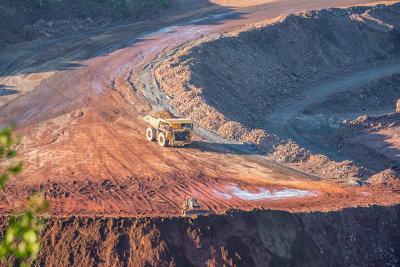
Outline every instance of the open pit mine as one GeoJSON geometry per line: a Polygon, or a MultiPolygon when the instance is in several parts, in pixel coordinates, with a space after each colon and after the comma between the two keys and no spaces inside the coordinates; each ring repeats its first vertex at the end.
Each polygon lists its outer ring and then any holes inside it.
{"type": "MultiPolygon", "coordinates": [[[[17,266],[23,263],[33,266],[400,266],[400,1],[336,0],[299,1],[289,0],[184,0],[28,1],[23,5],[18,1],[0,1],[0,130],[14,124],[14,134],[21,138],[10,155],[1,150],[2,163],[22,162],[22,171],[8,175],[0,193],[0,258],[6,241],[20,252],[30,248],[15,245],[22,240],[29,242],[33,236],[10,237],[10,219],[26,212],[27,200],[36,191],[50,207],[33,215],[44,223],[34,231],[38,250],[25,259],[19,253],[3,256],[2,266],[17,266]]],[[[0,145],[7,149],[7,142],[1,136],[0,145]]]]}

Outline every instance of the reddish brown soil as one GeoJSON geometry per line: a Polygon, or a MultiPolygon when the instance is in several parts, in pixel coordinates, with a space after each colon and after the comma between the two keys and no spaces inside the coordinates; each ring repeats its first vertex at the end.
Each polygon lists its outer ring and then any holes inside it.
{"type": "Polygon", "coordinates": [[[387,169],[371,177],[368,181],[370,183],[369,187],[379,190],[386,189],[399,188],[400,182],[400,177],[398,173],[391,169],[387,169]]]}
{"type": "MultiPolygon", "coordinates": [[[[343,183],[323,180],[274,164],[262,156],[244,153],[234,147],[197,138],[192,146],[185,148],[160,148],[158,144],[146,141],[145,136],[146,123],[141,118],[154,112],[142,89],[133,87],[130,81],[135,79],[138,69],[167,47],[186,41],[185,37],[168,39],[169,33],[159,33],[138,40],[133,44],[115,48],[114,43],[130,43],[132,36],[159,29],[161,24],[167,26],[185,19],[183,16],[165,21],[154,21],[92,35],[85,35],[77,39],[46,43],[47,47],[39,49],[29,57],[13,61],[0,79],[1,83],[11,87],[12,83],[20,93],[2,98],[1,125],[15,121],[19,124],[18,133],[24,137],[19,149],[19,159],[24,162],[24,172],[10,181],[5,192],[1,194],[0,212],[5,215],[33,190],[42,189],[52,204],[49,214],[62,216],[67,215],[136,215],[179,214],[181,201],[188,196],[200,197],[206,207],[218,212],[231,208],[250,209],[260,206],[267,208],[295,211],[329,210],[352,206],[366,206],[374,203],[386,205],[399,202],[399,195],[395,192],[381,193],[372,191],[367,195],[363,193],[367,188],[349,186],[343,183]],[[221,190],[232,184],[255,193],[259,192],[258,187],[281,190],[286,187],[313,191],[318,196],[281,200],[267,200],[251,201],[236,197],[225,199],[215,193],[214,189],[221,190]],[[37,67],[37,73],[31,73],[33,67],[37,67]]],[[[281,15],[284,8],[304,9],[313,4],[283,2],[276,10],[269,10],[269,17],[281,15]]],[[[205,31],[228,29],[232,23],[228,19],[225,26],[223,22],[204,26],[205,31]]],[[[209,12],[209,8],[185,15],[186,19],[209,12]]],[[[316,1],[318,5],[333,6],[330,1],[316,1]]],[[[335,5],[346,5],[347,1],[338,1],[335,5]]],[[[263,12],[248,20],[263,17],[263,12]]],[[[245,16],[240,23],[247,23],[245,16]]],[[[181,32],[177,29],[172,36],[181,32]]]]}
{"type": "Polygon", "coordinates": [[[400,260],[399,240],[400,236],[400,227],[399,206],[385,207],[373,206],[368,208],[351,208],[339,212],[319,213],[290,213],[279,211],[257,210],[249,212],[231,211],[225,215],[194,218],[129,218],[125,217],[111,218],[81,217],[51,218],[46,222],[43,237],[42,251],[32,266],[108,266],[112,265],[125,266],[253,266],[396,266],[400,260]]]}
{"type": "Polygon", "coordinates": [[[160,148],[158,144],[145,141],[144,132],[147,126],[140,116],[135,115],[133,107],[126,104],[114,110],[115,101],[123,101],[118,93],[112,92],[90,103],[88,107],[27,128],[20,132],[24,137],[23,145],[19,149],[21,158],[24,162],[24,173],[10,182],[3,196],[2,212],[8,212],[25,196],[34,189],[44,188],[46,196],[52,203],[51,215],[129,215],[133,214],[144,215],[157,214],[176,215],[180,214],[180,204],[186,196],[200,197],[206,207],[218,212],[231,208],[251,209],[260,206],[267,208],[305,211],[338,209],[350,205],[367,205],[371,203],[389,204],[396,201],[396,195],[388,194],[382,195],[378,192],[367,196],[360,194],[367,189],[351,187],[331,182],[322,181],[273,164],[256,156],[236,154],[237,151],[197,139],[193,146],[185,148],[160,148]],[[233,182],[242,188],[257,192],[257,187],[281,190],[284,187],[313,190],[319,197],[283,200],[246,201],[238,198],[226,199],[219,197],[213,190],[220,190],[233,182]],[[27,134],[28,131],[37,134],[36,138],[27,134]],[[38,129],[47,129],[42,134],[38,129]]]}

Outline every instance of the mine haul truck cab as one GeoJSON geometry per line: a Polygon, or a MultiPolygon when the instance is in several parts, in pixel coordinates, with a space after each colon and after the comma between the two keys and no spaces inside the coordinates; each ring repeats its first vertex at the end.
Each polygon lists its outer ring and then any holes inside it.
{"type": "Polygon", "coordinates": [[[166,119],[158,118],[158,119],[151,116],[147,116],[143,119],[148,122],[152,126],[147,128],[146,135],[147,140],[152,141],[158,141],[159,145],[165,147],[169,145],[173,147],[176,146],[183,146],[187,145],[191,143],[194,131],[193,130],[193,120],[185,118],[170,118],[166,119]]]}

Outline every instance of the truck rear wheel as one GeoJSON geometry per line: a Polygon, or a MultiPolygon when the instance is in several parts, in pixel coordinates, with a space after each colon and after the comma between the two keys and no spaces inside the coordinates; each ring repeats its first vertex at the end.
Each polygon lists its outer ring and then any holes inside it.
{"type": "Polygon", "coordinates": [[[160,146],[164,147],[168,146],[169,141],[166,137],[164,132],[161,132],[158,136],[158,142],[160,146]]]}
{"type": "Polygon", "coordinates": [[[149,127],[148,129],[147,127],[146,136],[147,140],[151,141],[155,141],[156,139],[156,131],[153,127],[149,127]]]}

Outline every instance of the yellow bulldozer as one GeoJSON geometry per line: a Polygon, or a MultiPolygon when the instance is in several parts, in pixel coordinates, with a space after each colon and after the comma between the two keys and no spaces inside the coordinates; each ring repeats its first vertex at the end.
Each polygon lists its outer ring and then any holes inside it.
{"type": "Polygon", "coordinates": [[[186,118],[178,118],[174,117],[168,118],[158,118],[154,116],[147,116],[143,118],[151,126],[147,128],[146,135],[147,140],[152,141],[158,141],[159,146],[165,147],[169,145],[173,147],[176,146],[184,146],[190,144],[194,133],[193,128],[193,120],[186,118]]]}
{"type": "Polygon", "coordinates": [[[201,200],[200,200],[196,198],[186,198],[184,202],[182,204],[182,216],[186,217],[202,215],[205,216],[205,215],[214,214],[214,213],[212,210],[202,209],[201,204],[201,200]]]}

